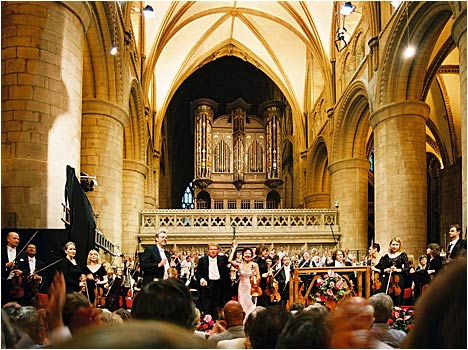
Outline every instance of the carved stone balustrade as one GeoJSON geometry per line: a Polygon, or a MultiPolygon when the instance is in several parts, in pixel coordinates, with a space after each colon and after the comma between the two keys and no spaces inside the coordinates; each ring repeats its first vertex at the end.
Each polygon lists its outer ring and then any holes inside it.
{"type": "Polygon", "coordinates": [[[195,210],[173,209],[162,209],[158,210],[146,210],[141,212],[140,231],[138,235],[141,245],[154,244],[154,235],[159,228],[168,228],[168,246],[175,245],[180,246],[205,246],[210,242],[216,242],[223,245],[230,245],[234,235],[241,245],[274,244],[288,245],[309,244],[316,245],[335,246],[341,236],[338,224],[338,211],[334,209],[275,209],[225,210],[207,209],[195,210]]]}

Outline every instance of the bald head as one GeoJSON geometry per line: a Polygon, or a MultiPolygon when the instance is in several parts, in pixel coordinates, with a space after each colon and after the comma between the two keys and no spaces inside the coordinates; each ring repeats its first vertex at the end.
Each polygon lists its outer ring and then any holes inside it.
{"type": "Polygon", "coordinates": [[[19,234],[15,232],[12,231],[7,234],[7,245],[11,247],[11,248],[15,248],[19,245],[20,239],[19,234]]]}
{"type": "Polygon", "coordinates": [[[228,327],[234,325],[241,325],[243,322],[244,317],[244,313],[243,309],[241,305],[238,301],[230,300],[225,304],[224,309],[224,316],[228,327]]]}

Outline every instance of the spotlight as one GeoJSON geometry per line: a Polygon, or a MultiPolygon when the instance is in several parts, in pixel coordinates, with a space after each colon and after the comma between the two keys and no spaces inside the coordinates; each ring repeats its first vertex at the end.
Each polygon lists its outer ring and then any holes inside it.
{"type": "Polygon", "coordinates": [[[351,2],[345,2],[341,8],[340,11],[341,14],[345,16],[349,15],[355,10],[355,6],[353,6],[351,2]]]}
{"type": "Polygon", "coordinates": [[[87,192],[94,191],[94,187],[97,186],[98,186],[98,184],[96,180],[96,176],[90,176],[87,174],[83,172],[80,172],[80,184],[84,191],[85,192],[87,192]]]}
{"type": "Polygon", "coordinates": [[[117,55],[118,51],[118,47],[115,45],[113,45],[110,51],[110,54],[114,56],[117,55]]]}
{"type": "Polygon", "coordinates": [[[148,5],[147,4],[143,10],[143,14],[145,17],[146,18],[155,18],[156,15],[154,10],[152,6],[148,5]]]}
{"type": "Polygon", "coordinates": [[[415,54],[415,48],[412,46],[407,46],[406,50],[405,48],[404,57],[406,58],[410,58],[414,56],[415,54]]]}

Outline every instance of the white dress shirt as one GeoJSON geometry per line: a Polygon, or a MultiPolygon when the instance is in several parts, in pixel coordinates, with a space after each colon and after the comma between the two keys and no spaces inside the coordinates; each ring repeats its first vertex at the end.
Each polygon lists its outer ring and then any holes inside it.
{"type": "Polygon", "coordinates": [[[10,262],[14,260],[16,257],[16,248],[17,247],[13,248],[9,246],[7,246],[8,261],[10,262]]]}
{"type": "Polygon", "coordinates": [[[212,280],[219,280],[220,278],[220,276],[217,263],[217,257],[212,258],[211,256],[208,256],[209,262],[209,279],[212,280]]]}
{"type": "Polygon", "coordinates": [[[36,258],[34,257],[28,257],[29,264],[30,270],[30,274],[32,275],[36,269],[36,258]]]}

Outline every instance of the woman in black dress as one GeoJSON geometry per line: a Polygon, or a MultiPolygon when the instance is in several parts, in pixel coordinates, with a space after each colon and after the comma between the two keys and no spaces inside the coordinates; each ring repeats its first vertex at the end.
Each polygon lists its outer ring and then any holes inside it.
{"type": "Polygon", "coordinates": [[[67,256],[59,263],[59,270],[63,273],[66,286],[66,293],[81,292],[82,288],[86,286],[86,282],[81,282],[82,276],[82,268],[78,264],[75,259],[76,251],[76,246],[74,242],[67,242],[64,247],[64,250],[67,256]]]}
{"type": "Polygon", "coordinates": [[[107,272],[104,266],[100,263],[100,259],[99,252],[93,249],[88,252],[87,264],[83,270],[83,272],[86,276],[86,280],[89,298],[90,303],[99,306],[105,306],[100,304],[102,304],[104,292],[104,285],[107,284],[108,277],[107,276],[107,272]],[[97,297],[98,299],[96,304],[95,302],[97,297]]]}
{"type": "Polygon", "coordinates": [[[375,268],[380,272],[382,284],[380,292],[388,293],[391,296],[395,306],[400,306],[401,304],[403,293],[405,287],[404,282],[404,274],[409,272],[410,266],[407,254],[402,251],[402,247],[401,238],[395,237],[391,239],[389,246],[389,253],[388,253],[381,257],[375,268]]]}

